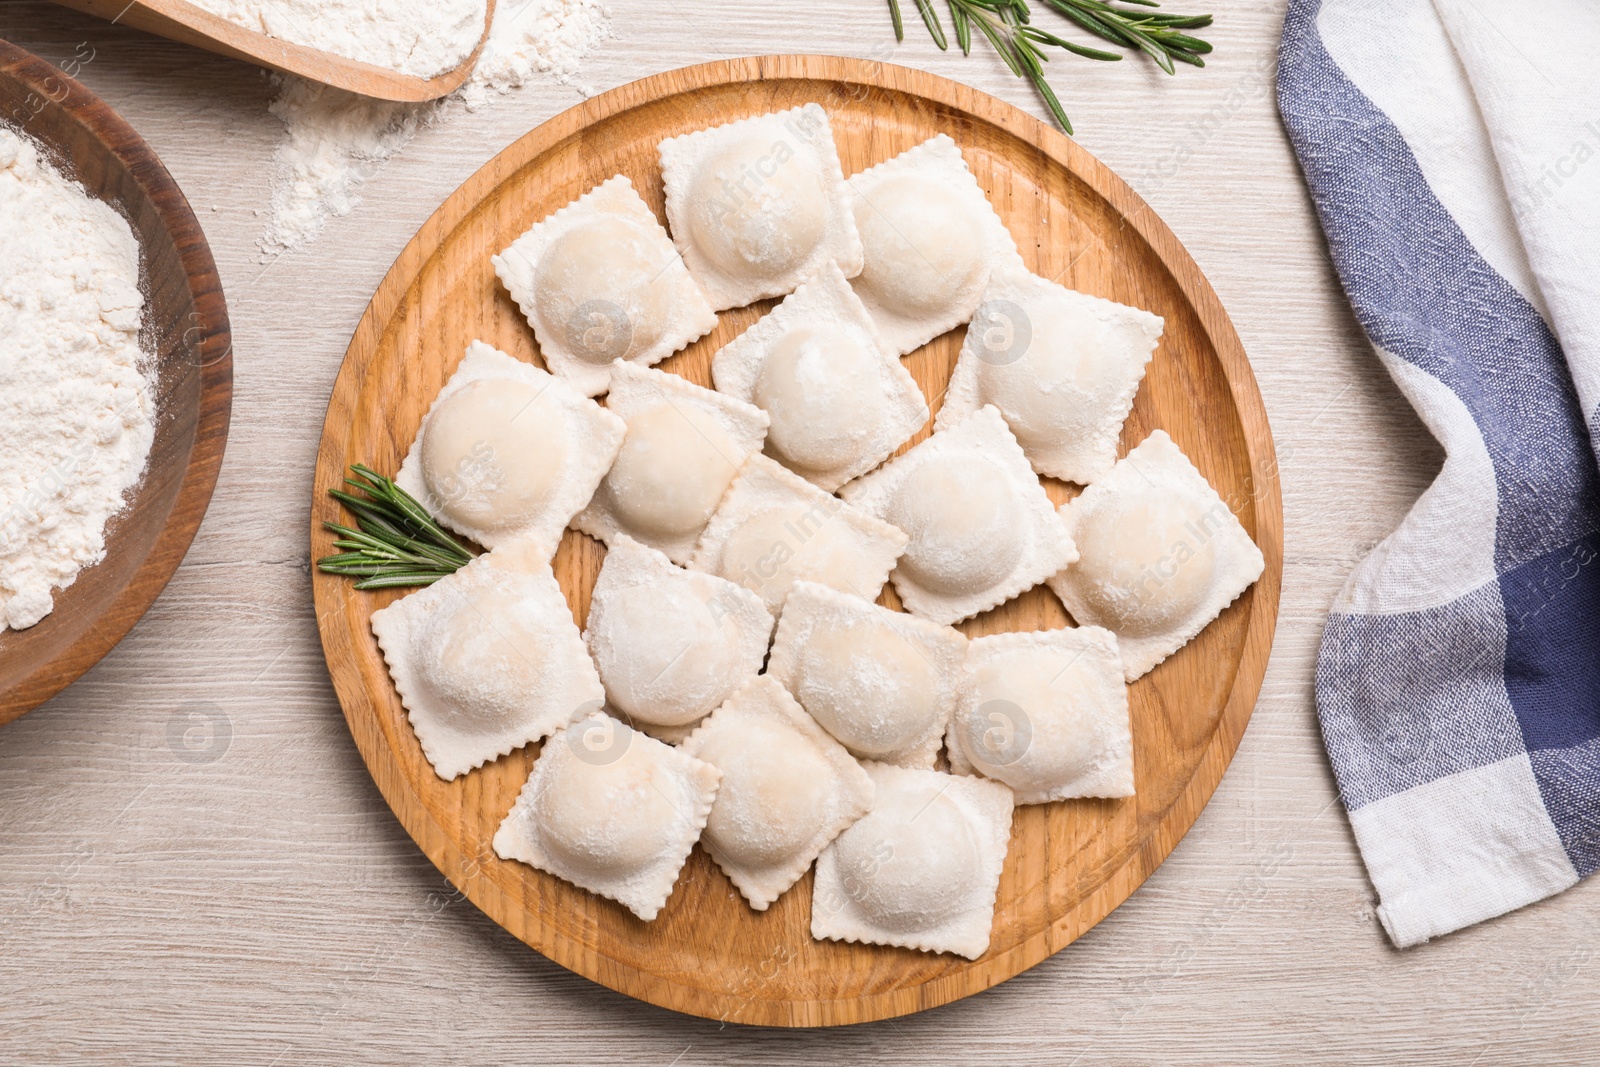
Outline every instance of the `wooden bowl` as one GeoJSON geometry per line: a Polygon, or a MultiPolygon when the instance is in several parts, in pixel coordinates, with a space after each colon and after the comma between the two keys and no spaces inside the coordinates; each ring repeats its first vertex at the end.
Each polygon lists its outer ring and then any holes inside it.
{"type": "Polygon", "coordinates": [[[427,80],[380,66],[350,59],[319,49],[294,43],[242,26],[185,0],[55,0],[64,6],[222,55],[307,78],[367,96],[400,102],[419,102],[439,98],[457,89],[469,77],[486,43],[495,10],[495,0],[488,0],[483,30],[473,51],[455,68],[427,80]]]}
{"type": "Polygon", "coordinates": [[[80,572],[72,586],[55,592],[53,613],[26,631],[0,630],[0,725],[15,719],[56,694],[109,652],[153,603],[184,556],[209,503],[227,438],[232,392],[231,334],[223,294],[206,240],[181,191],[149,146],[105,103],[57,67],[0,40],[0,121],[34,138],[57,168],[126,218],[140,244],[140,286],[146,297],[141,343],[156,363],[156,429],[144,476],[127,497],[129,504],[106,524],[106,558],[80,572]]]}
{"type": "MultiPolygon", "coordinates": [[[[356,592],[347,578],[314,575],[316,610],[330,672],[358,747],[389,805],[426,854],[475,904],[523,941],[569,969],[631,996],[680,1011],[737,1022],[791,1026],[853,1023],[913,1012],[977,992],[1020,972],[1071,942],[1123,901],[1171,851],[1214,791],[1248,721],[1270,652],[1281,577],[1282,519],[1271,436],[1245,352],[1214,293],[1176,238],[1125,184],[1075,143],[1015,108],[956,83],[912,70],[851,59],[784,55],[725,61],[658,75],[596,97],[543,124],[494,158],[445,202],[402,253],[358,326],[330,400],[314,481],[312,556],[333,551],[320,522],[342,516],[326,493],[355,461],[396,472],[425,411],[473,338],[537,362],[532,332],[494,275],[488,259],[533,223],[615,173],[626,173],[660,217],[663,201],[656,145],[663,137],[815,100],[828,109],[846,174],[882,161],[940,131],[953,136],[1035,271],[1078,289],[1148,308],[1164,316],[1167,325],[1122,437],[1123,452],[1158,427],[1167,430],[1228,502],[1266,555],[1263,577],[1194,641],[1130,688],[1137,797],[1028,806],[1017,810],[988,953],[976,961],[899,949],[811,940],[809,874],[765,912],[753,912],[697,846],[659,918],[644,924],[623,908],[493,852],[490,839],[530,771],[538,746],[530,746],[448,783],[424,759],[369,628],[370,614],[401,594],[356,592]]],[[[1069,626],[1061,603],[1041,586],[962,626],[970,634],[1069,626]]],[[[582,622],[604,547],[569,531],[553,563],[576,619],[582,622]]],[[[723,312],[715,331],[660,366],[708,386],[710,356],[772,305],[723,312]]],[[[905,364],[936,407],[961,345],[957,329],[905,358],[905,364]]],[[[1057,501],[1074,490],[1046,482],[1057,501]]]]}

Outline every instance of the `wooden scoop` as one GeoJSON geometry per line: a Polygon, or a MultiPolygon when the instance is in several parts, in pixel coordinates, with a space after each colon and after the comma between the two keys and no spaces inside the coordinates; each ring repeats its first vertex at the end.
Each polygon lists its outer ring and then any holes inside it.
{"type": "Polygon", "coordinates": [[[487,39],[495,10],[495,0],[487,0],[483,31],[474,50],[456,68],[426,80],[379,66],[347,59],[316,48],[295,44],[239,25],[182,0],[56,0],[64,6],[206,50],[325,83],[366,96],[395,101],[412,102],[432,100],[452,92],[464,82],[475,65],[487,39]]]}

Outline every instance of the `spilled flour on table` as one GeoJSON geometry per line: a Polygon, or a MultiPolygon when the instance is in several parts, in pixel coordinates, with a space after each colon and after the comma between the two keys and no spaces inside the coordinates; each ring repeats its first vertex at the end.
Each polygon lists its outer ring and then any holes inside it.
{"type": "Polygon", "coordinates": [[[360,201],[357,189],[415,137],[422,126],[445,119],[462,110],[476,111],[541,74],[569,84],[576,76],[584,57],[613,33],[608,14],[599,0],[502,0],[478,63],[465,85],[442,101],[411,105],[372,99],[292,76],[281,76],[281,90],[269,110],[284,123],[286,135],[275,156],[270,218],[259,241],[264,261],[315,240],[330,218],[348,215],[360,201]]]}
{"type": "Polygon", "coordinates": [[[438,105],[397,103],[369,98],[295,76],[282,76],[282,88],[269,110],[285,124],[285,136],[275,154],[270,218],[259,241],[262,251],[272,257],[316,239],[330,218],[348,215],[361,200],[355,191],[389,159],[411,141],[420,127],[435,116],[438,105]]]}

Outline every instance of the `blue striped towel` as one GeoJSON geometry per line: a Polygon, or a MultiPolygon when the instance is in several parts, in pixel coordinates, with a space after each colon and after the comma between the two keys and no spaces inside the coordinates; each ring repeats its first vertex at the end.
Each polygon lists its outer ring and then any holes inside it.
{"type": "Polygon", "coordinates": [[[1600,479],[1594,445],[1600,438],[1600,51],[1600,7],[1581,0],[1489,4],[1473,0],[1291,0],[1279,53],[1279,107],[1311,192],[1342,285],[1379,358],[1448,454],[1443,469],[1398,528],[1358,566],[1333,606],[1320,648],[1316,690],[1322,732],[1359,848],[1380,898],[1379,919],[1397,946],[1412,945],[1556,894],[1600,867],[1600,479]]]}

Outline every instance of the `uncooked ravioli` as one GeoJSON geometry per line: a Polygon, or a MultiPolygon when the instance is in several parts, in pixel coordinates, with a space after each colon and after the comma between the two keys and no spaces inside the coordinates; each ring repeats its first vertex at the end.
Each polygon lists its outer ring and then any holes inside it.
{"type": "Polygon", "coordinates": [[[967,166],[960,150],[948,136],[941,134],[849,179],[857,230],[863,246],[863,267],[851,284],[870,313],[889,353],[901,356],[970,319],[992,277],[1025,271],[1015,243],[967,166]]]}
{"type": "Polygon", "coordinates": [[[988,252],[981,228],[983,223],[969,196],[933,174],[910,169],[885,175],[871,186],[871,200],[864,196],[857,200],[855,214],[864,249],[872,249],[854,285],[869,294],[877,305],[906,317],[945,315],[988,271],[988,252]]]}
{"type": "Polygon", "coordinates": [[[785,465],[805,471],[830,470],[852,461],[873,425],[868,408],[878,384],[866,351],[856,338],[835,329],[804,327],[789,332],[773,345],[756,379],[751,399],[774,419],[768,438],[769,447],[785,465]]]}
{"type": "Polygon", "coordinates": [[[676,297],[673,280],[655,246],[659,232],[633,218],[603,215],[573,226],[550,244],[541,255],[535,272],[534,301],[541,320],[559,328],[567,351],[579,361],[604,368],[614,359],[631,359],[656,347],[671,325],[676,297]]]}
{"type": "Polygon", "coordinates": [[[490,548],[528,535],[554,549],[567,522],[588,502],[623,442],[625,423],[556,377],[475,340],[432,404],[395,479],[398,485],[417,499],[446,526],[490,548]]]}
{"type": "Polygon", "coordinates": [[[436,610],[422,615],[412,628],[411,652],[419,683],[431,693],[452,725],[468,729],[495,728],[519,713],[550,664],[549,617],[544,604],[521,595],[513,584],[445,598],[436,610]]]}
{"type": "Polygon", "coordinates": [[[548,561],[552,550],[530,537],[505,543],[429,586],[372,613],[371,625],[426,758],[442,778],[452,779],[535,740],[600,707],[605,694],[548,561]]]}
{"type": "Polygon", "coordinates": [[[814,154],[800,145],[785,152],[783,142],[772,143],[757,130],[748,129],[709,149],[695,168],[682,211],[693,247],[725,274],[761,278],[782,277],[803,264],[823,239],[827,227],[829,206],[823,170],[814,154]]]}
{"type": "Polygon", "coordinates": [[[570,428],[567,414],[543,388],[522,380],[479,380],[469,382],[443,399],[430,414],[429,429],[422,442],[422,474],[430,496],[443,514],[465,526],[494,531],[528,521],[551,500],[568,457],[570,428]]]}
{"type": "Polygon", "coordinates": [[[928,732],[930,713],[938,707],[939,681],[937,670],[898,633],[889,627],[857,622],[816,634],[801,655],[797,693],[802,703],[828,731],[865,757],[880,758],[913,746],[928,732]],[[861,699],[852,699],[858,689],[861,699]],[[868,708],[875,714],[861,714],[868,708]]]}
{"type": "Polygon", "coordinates": [[[804,579],[825,581],[831,576],[848,575],[855,561],[855,547],[845,531],[817,518],[812,506],[797,500],[751,514],[744,522],[733,525],[721,547],[720,574],[778,602],[770,606],[778,607],[786,590],[795,581],[804,579]]]}
{"type": "Polygon", "coordinates": [[[594,715],[569,726],[545,744],[516,802],[499,827],[492,842],[497,856],[522,862],[624,905],[642,920],[651,921],[659,914],[709,814],[722,775],[714,767],[634,730],[606,715],[594,715]]]}
{"type": "Polygon", "coordinates": [[[1115,635],[1097,626],[1022,633],[1006,633],[972,639],[967,649],[967,676],[950,728],[947,747],[952,771],[978,773],[1005,783],[1015,791],[1017,804],[1032,804],[1077,797],[1122,797],[1134,793],[1133,762],[1127,693],[1115,635]]]}
{"type": "Polygon", "coordinates": [[[1164,431],[1157,430],[1060,511],[1079,544],[1082,557],[1048,582],[1078,623],[1105,627],[1117,634],[1127,680],[1137,679],[1189,642],[1255,581],[1264,570],[1264,556],[1228,506],[1164,431]]]}
{"type": "Polygon", "coordinates": [[[712,575],[677,568],[661,553],[621,535],[613,539],[593,589],[585,639],[605,687],[609,706],[643,729],[687,727],[708,714],[761,669],[774,621],[758,596],[736,584],[712,575]]]}
{"type": "Polygon", "coordinates": [[[976,451],[951,453],[939,461],[919,463],[910,469],[892,499],[884,517],[908,533],[910,540],[899,567],[911,580],[936,593],[967,597],[1004,581],[1023,556],[1028,535],[1017,488],[994,460],[976,451]]]}
{"type": "Polygon", "coordinates": [[[700,534],[747,457],[761,448],[769,417],[759,409],[671,374],[619,361],[614,366],[607,410],[626,421],[626,434],[614,463],[588,506],[572,521],[575,528],[607,542],[623,534],[665,553],[674,563],[686,563],[700,534]]]}
{"type": "Polygon", "coordinates": [[[766,866],[794,856],[824,828],[830,785],[828,763],[793,725],[771,721],[752,721],[709,733],[699,744],[694,754],[724,770],[723,804],[714,807],[705,833],[708,841],[733,867],[766,866]]]}
{"type": "Polygon", "coordinates": [[[1112,495],[1094,509],[1085,509],[1075,527],[1089,549],[1088,559],[1080,558],[1073,582],[1081,602],[1095,615],[1130,637],[1147,637],[1178,624],[1203,608],[1218,570],[1215,539],[1202,541],[1187,526],[1210,505],[1200,493],[1178,489],[1164,493],[1140,492],[1112,495]],[[1160,567],[1164,557],[1173,560],[1169,567],[1160,567]]]}
{"type": "Polygon", "coordinates": [[[814,938],[888,945],[979,958],[989,945],[999,879],[1009,841],[1013,802],[1009,788],[988,780],[869,763],[864,765],[876,788],[870,811],[838,836],[818,859],[810,928],[814,938]]]}
{"type": "Polygon", "coordinates": [[[950,624],[988,610],[1046,579],[1077,557],[1073,542],[1017,443],[994,407],[984,407],[953,426],[943,429],[879,469],[841,488],[843,499],[903,530],[910,539],[891,578],[909,612],[937,623],[950,624]]]}
{"type": "Polygon", "coordinates": [[[763,115],[664,140],[660,145],[667,214],[674,239],[686,265],[718,310],[746,305],[757,299],[789,293],[806,277],[831,261],[853,276],[861,267],[861,250],[826,112],[814,103],[786,111],[763,115]]]}
{"type": "Polygon", "coordinates": [[[1148,312],[1073,291],[1030,274],[1009,274],[990,283],[970,326],[935,425],[943,429],[988,403],[999,410],[1037,472],[1087,485],[1113,466],[1120,434],[1162,330],[1164,320],[1148,312]]]}
{"type": "Polygon", "coordinates": [[[682,746],[683,751],[715,766],[722,772],[723,780],[703,836],[712,857],[756,910],[764,910],[796,881],[830,840],[867,810],[873,794],[871,780],[851,756],[811,720],[787,691],[770,676],[752,678],[701,724],[682,746]]]}
{"type": "Polygon", "coordinates": [[[816,721],[855,756],[909,767],[933,768],[961,679],[966,640],[958,631],[810,582],[796,582],[786,601],[768,664],[768,673],[787,687],[816,721]]]}
{"type": "Polygon", "coordinates": [[[531,804],[531,812],[543,831],[541,841],[553,860],[591,880],[632,873],[648,865],[673,842],[676,816],[673,799],[676,789],[666,762],[641,758],[642,745],[614,761],[591,761],[558,758],[531,804]]]}
{"type": "Polygon", "coordinates": [[[626,177],[618,174],[539,222],[491,260],[497,274],[530,323],[549,369],[588,396],[608,390],[611,364],[619,359],[641,366],[651,366],[709,331],[716,323],[715,313],[683,264],[670,238],[626,177]]]}
{"type": "Polygon", "coordinates": [[[873,807],[870,824],[840,842],[836,851],[839,871],[858,878],[860,886],[853,901],[865,917],[891,934],[911,934],[939,925],[963,910],[983,875],[976,829],[956,800],[944,794],[889,789],[873,807]]]}
{"type": "Polygon", "coordinates": [[[897,358],[881,349],[873,321],[836,266],[830,263],[800,286],[767,315],[716,354],[712,367],[717,390],[765,409],[771,419],[766,444],[768,454],[815,485],[830,491],[878,465],[927,422],[929,411],[919,387],[897,358]]]}
{"type": "Polygon", "coordinates": [[[742,451],[713,412],[663,399],[632,416],[623,446],[603,485],[609,502],[623,528],[636,530],[649,538],[697,533],[717,506],[743,459],[742,451]]]}
{"type": "Polygon", "coordinates": [[[780,610],[794,582],[807,579],[869,599],[875,598],[907,539],[900,530],[835,498],[761,454],[750,457],[708,525],[688,566],[726,578],[756,592],[773,612],[780,610]]]}

